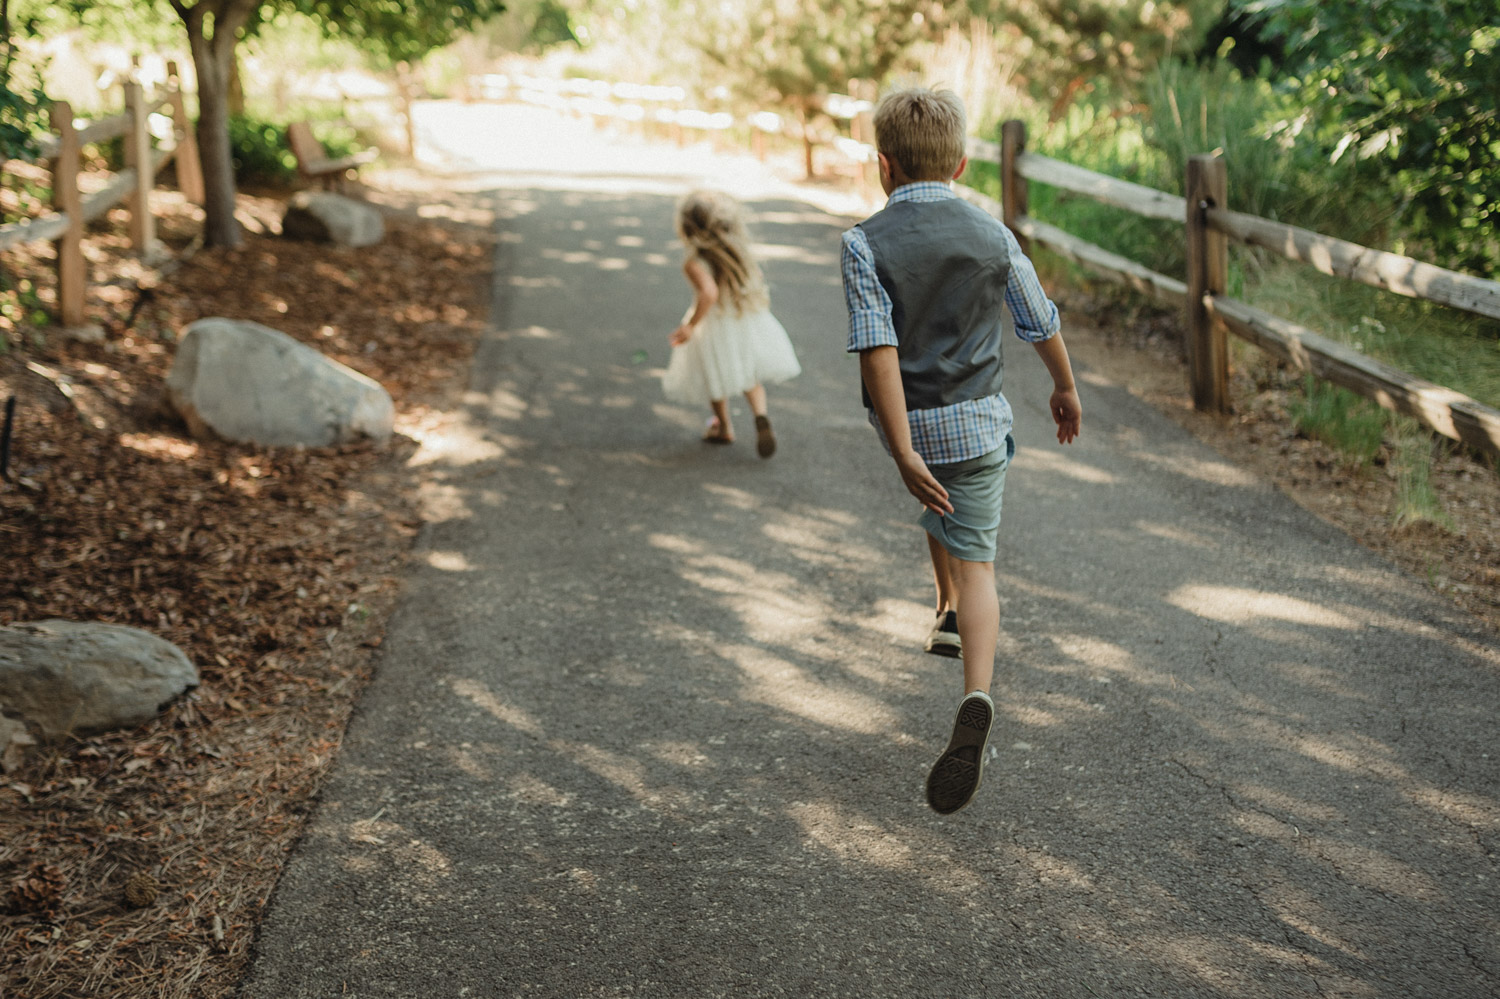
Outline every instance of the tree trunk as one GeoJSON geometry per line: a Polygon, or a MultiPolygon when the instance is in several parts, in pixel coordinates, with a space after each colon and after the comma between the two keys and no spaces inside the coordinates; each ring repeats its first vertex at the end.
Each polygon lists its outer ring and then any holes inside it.
{"type": "Polygon", "coordinates": [[[171,0],[184,22],[197,75],[199,112],[197,134],[204,183],[205,207],[204,242],[206,246],[236,248],[243,243],[241,228],[235,217],[236,188],[228,126],[230,73],[238,31],[246,21],[255,0],[202,0],[190,7],[185,6],[185,0],[171,0]]]}
{"type": "Polygon", "coordinates": [[[237,116],[243,116],[245,112],[245,97],[243,87],[240,64],[236,54],[231,53],[228,71],[228,110],[230,115],[237,116]]]}
{"type": "Polygon", "coordinates": [[[815,179],[814,140],[811,121],[812,117],[806,105],[799,107],[800,124],[804,148],[804,163],[806,179],[810,181],[815,179]]]}

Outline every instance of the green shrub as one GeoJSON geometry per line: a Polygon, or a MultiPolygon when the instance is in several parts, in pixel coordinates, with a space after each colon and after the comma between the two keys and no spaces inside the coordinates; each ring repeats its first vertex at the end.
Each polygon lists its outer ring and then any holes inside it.
{"type": "Polygon", "coordinates": [[[292,185],[297,177],[296,160],[289,147],[285,126],[247,116],[231,116],[229,123],[230,142],[236,181],[240,184],[275,187],[292,185]]]}

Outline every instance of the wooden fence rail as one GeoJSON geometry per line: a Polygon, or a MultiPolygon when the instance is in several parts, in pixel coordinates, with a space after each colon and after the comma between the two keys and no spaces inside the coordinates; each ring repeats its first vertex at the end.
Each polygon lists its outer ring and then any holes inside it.
{"type": "Polygon", "coordinates": [[[1185,197],[1179,197],[1026,152],[1024,123],[1012,121],[1003,124],[1000,144],[970,139],[970,158],[990,160],[1000,165],[1002,196],[1000,203],[962,186],[959,193],[1003,220],[1025,245],[1033,241],[1105,278],[1186,309],[1191,390],[1196,408],[1223,412],[1228,406],[1228,360],[1225,333],[1231,332],[1296,368],[1360,394],[1386,408],[1412,417],[1438,433],[1500,457],[1500,410],[1377,361],[1306,328],[1226,296],[1229,240],[1259,247],[1328,274],[1500,320],[1500,282],[1483,279],[1228,209],[1226,165],[1220,157],[1192,156],[1186,166],[1185,197]],[[1028,216],[1027,179],[1051,185],[1148,217],[1183,222],[1187,249],[1186,280],[1162,274],[1028,216]]]}
{"type": "Polygon", "coordinates": [[[88,279],[82,250],[83,226],[123,201],[130,208],[130,240],[137,253],[149,252],[155,241],[155,221],[148,202],[158,174],[167,163],[175,161],[178,187],[188,199],[201,204],[204,198],[203,179],[192,125],[188,118],[175,63],[168,63],[168,90],[156,98],[148,99],[139,83],[131,80],[124,85],[125,112],[78,125],[67,102],[55,102],[51,109],[51,132],[39,141],[40,156],[52,164],[52,214],[0,226],[0,249],[41,241],[52,241],[56,251],[58,323],[65,327],[83,325],[88,279]],[[79,187],[81,147],[120,137],[125,139],[125,167],[101,187],[86,194],[79,187]],[[154,148],[148,118],[163,109],[170,109],[175,140],[170,148],[154,148]]]}

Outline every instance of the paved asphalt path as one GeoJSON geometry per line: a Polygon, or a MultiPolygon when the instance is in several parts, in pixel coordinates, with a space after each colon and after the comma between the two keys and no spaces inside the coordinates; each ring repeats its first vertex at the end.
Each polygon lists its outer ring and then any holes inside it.
{"type": "Polygon", "coordinates": [[[850,221],[797,198],[743,161],[634,145],[531,110],[429,108],[428,133],[483,168],[500,236],[492,332],[477,355],[459,432],[428,464],[432,517],[337,768],[269,909],[244,997],[1188,997],[1475,997],[1500,995],[1500,763],[1493,716],[1500,701],[1500,649],[1472,620],[1185,434],[1080,355],[1084,437],[1066,449],[1050,437],[1045,369],[1025,345],[1009,346],[1007,388],[1019,420],[997,572],[1003,611],[995,750],[976,803],[948,819],[926,810],[921,788],[961,693],[957,665],[922,653],[931,587],[915,511],[858,407],[856,363],[844,354],[837,235],[850,221]],[[670,226],[674,196],[706,177],[747,196],[776,303],[806,370],[769,396],[782,450],[759,461],[742,400],[734,448],[699,444],[704,412],[665,403],[657,381],[687,295],[670,226]]]}

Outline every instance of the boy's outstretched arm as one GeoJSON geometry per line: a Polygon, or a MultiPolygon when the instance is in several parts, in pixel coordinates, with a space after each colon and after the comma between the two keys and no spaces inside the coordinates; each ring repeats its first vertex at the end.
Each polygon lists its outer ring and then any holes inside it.
{"type": "Polygon", "coordinates": [[[945,489],[932,475],[921,457],[912,446],[897,349],[891,346],[879,346],[859,352],[861,374],[874,410],[906,489],[928,509],[941,516],[953,511],[945,489]]]}
{"type": "Polygon", "coordinates": [[[1061,334],[1057,333],[1045,340],[1032,342],[1053,380],[1054,390],[1049,401],[1049,408],[1057,427],[1057,438],[1060,443],[1069,443],[1080,434],[1082,410],[1068,354],[1061,334]]]}

